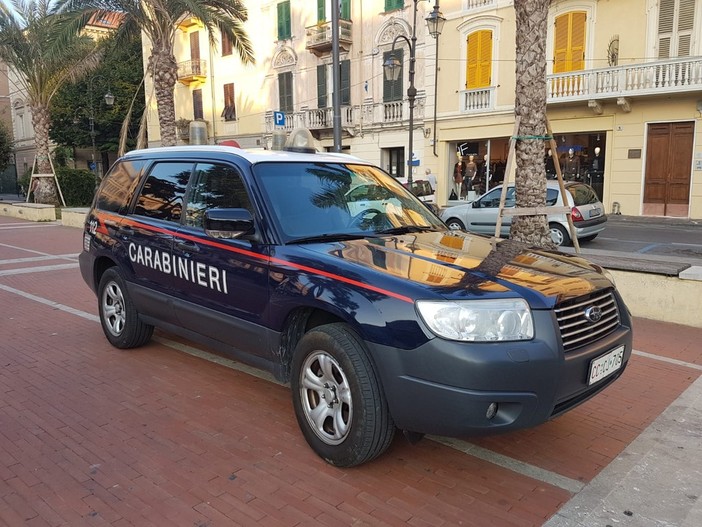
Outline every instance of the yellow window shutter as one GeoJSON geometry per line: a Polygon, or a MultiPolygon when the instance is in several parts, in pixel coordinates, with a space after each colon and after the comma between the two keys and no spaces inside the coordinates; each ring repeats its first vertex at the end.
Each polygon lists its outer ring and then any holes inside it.
{"type": "Polygon", "coordinates": [[[584,61],[585,61],[586,14],[585,12],[573,12],[571,22],[570,52],[571,66],[570,71],[583,70],[585,65],[584,61]]]}
{"type": "Polygon", "coordinates": [[[554,41],[554,73],[558,73],[581,70],[584,69],[584,59],[586,36],[586,12],[570,12],[562,15],[556,18],[555,22],[554,41]]]}
{"type": "Polygon", "coordinates": [[[470,34],[467,39],[467,56],[466,89],[475,89],[490,86],[491,80],[492,50],[492,32],[489,30],[483,30],[470,34]]]}

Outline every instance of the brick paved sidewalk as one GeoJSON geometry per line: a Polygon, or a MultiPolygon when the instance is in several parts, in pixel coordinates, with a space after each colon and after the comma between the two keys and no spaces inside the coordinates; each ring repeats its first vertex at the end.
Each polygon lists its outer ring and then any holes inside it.
{"type": "Polygon", "coordinates": [[[412,447],[399,436],[386,455],[369,464],[350,470],[335,469],[318,458],[306,445],[295,422],[288,388],[229,367],[229,361],[206,360],[182,351],[198,352],[186,342],[161,332],[147,347],[123,352],[108,346],[96,318],[96,299],[81,280],[75,258],[83,241],[80,230],[51,225],[30,226],[8,218],[0,218],[0,417],[0,525],[228,526],[233,525],[506,525],[541,525],[604,471],[702,372],[687,365],[702,364],[701,331],[639,319],[635,321],[635,348],[639,350],[622,379],[599,396],[562,417],[532,430],[466,442],[454,448],[427,439],[412,447]]]}

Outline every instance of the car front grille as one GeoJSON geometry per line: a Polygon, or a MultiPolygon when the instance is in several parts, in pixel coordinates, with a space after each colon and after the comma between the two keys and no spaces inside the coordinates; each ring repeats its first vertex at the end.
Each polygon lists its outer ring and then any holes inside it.
{"type": "Polygon", "coordinates": [[[597,292],[561,303],[556,307],[555,311],[565,351],[568,352],[604,337],[614,331],[620,324],[619,310],[613,294],[611,290],[597,292]]]}

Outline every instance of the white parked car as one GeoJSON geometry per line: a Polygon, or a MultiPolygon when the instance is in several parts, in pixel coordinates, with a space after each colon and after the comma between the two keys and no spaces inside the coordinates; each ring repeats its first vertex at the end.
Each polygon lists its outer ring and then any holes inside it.
{"type": "MultiPolygon", "coordinates": [[[[495,187],[473,201],[444,209],[440,216],[451,230],[467,230],[471,232],[494,235],[497,221],[502,185],[495,187]]],[[[567,203],[571,208],[571,214],[577,236],[579,241],[589,241],[595,238],[605,227],[607,219],[603,206],[594,190],[589,185],[578,182],[565,182],[567,203]]],[[[572,244],[566,214],[558,213],[547,216],[553,240],[557,246],[572,244]]],[[[547,181],[547,206],[563,206],[558,181],[547,181]]],[[[515,185],[510,185],[507,190],[505,207],[515,207],[515,185]]],[[[508,237],[511,224],[511,216],[503,215],[500,236],[508,237]]]]}

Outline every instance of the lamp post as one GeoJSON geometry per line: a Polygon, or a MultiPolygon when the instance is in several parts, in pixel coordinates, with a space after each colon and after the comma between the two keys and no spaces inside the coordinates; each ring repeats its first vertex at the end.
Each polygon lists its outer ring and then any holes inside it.
{"type": "MultiPolygon", "coordinates": [[[[92,151],[91,154],[92,162],[95,168],[96,173],[101,177],[102,176],[101,171],[97,169],[98,165],[96,161],[96,143],[95,116],[93,100],[93,82],[97,79],[105,79],[100,75],[89,77],[88,82],[89,114],[89,123],[90,129],[89,134],[91,138],[92,151]]],[[[109,82],[107,93],[103,96],[106,106],[110,109],[114,104],[115,98],[109,88],[109,82]]]]}
{"type": "MultiPolygon", "coordinates": [[[[414,119],[414,108],[417,90],[414,85],[416,54],[416,25],[418,2],[420,0],[413,0],[413,12],[412,35],[410,39],[401,34],[396,36],[392,44],[391,53],[383,65],[386,79],[393,82],[398,80],[401,70],[401,64],[399,59],[395,56],[394,52],[397,41],[401,39],[406,42],[410,50],[409,69],[409,85],[407,90],[407,94],[409,106],[409,138],[407,168],[407,184],[411,191],[412,178],[413,137],[414,119]]],[[[430,34],[436,39],[441,32],[445,19],[441,14],[439,10],[438,0],[437,1],[432,12],[426,19],[427,24],[430,34]]]]}

